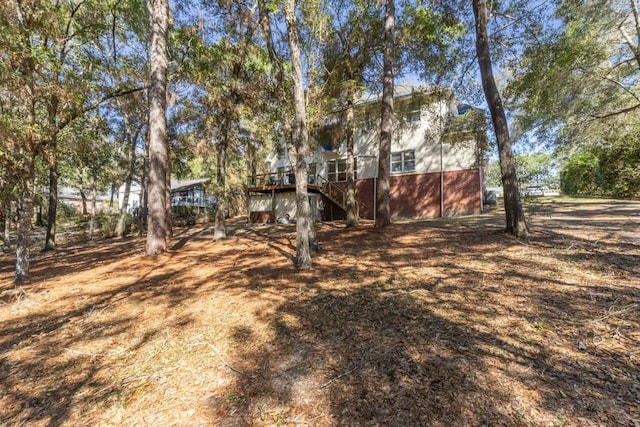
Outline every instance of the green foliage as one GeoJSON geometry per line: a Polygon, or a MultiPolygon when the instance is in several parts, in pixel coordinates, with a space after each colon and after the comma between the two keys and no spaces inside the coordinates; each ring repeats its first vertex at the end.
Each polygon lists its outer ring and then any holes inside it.
{"type": "Polygon", "coordinates": [[[639,46],[640,28],[634,23],[633,2],[606,2],[598,0],[562,0],[557,2],[554,17],[547,22],[542,36],[528,41],[523,55],[510,65],[513,71],[507,93],[512,106],[517,109],[519,125],[526,131],[533,130],[563,149],[573,153],[564,164],[561,175],[562,190],[570,194],[609,195],[619,197],[634,197],[638,195],[638,136],[640,132],[640,97],[639,46]]]}
{"type": "Polygon", "coordinates": [[[449,117],[446,126],[444,136],[449,143],[466,142],[473,138],[481,149],[485,150],[489,148],[489,144],[486,130],[487,118],[484,110],[478,109],[470,109],[462,115],[449,117]]]}
{"type": "Polygon", "coordinates": [[[553,154],[547,153],[531,153],[533,154],[521,155],[514,157],[518,179],[521,185],[544,185],[548,187],[557,187],[559,183],[557,173],[557,166],[553,154]]]}
{"type": "Polygon", "coordinates": [[[609,194],[615,197],[624,198],[640,197],[640,142],[636,134],[631,134],[609,146],[601,147],[596,150],[599,159],[600,171],[604,185],[604,190],[609,194]]]}
{"type": "Polygon", "coordinates": [[[62,223],[76,222],[80,220],[81,218],[80,212],[78,211],[74,205],[61,201],[58,202],[57,217],[58,221],[62,223]]]}
{"type": "Polygon", "coordinates": [[[461,46],[459,44],[467,30],[462,20],[458,9],[454,3],[444,1],[426,5],[420,3],[404,8],[400,30],[401,34],[398,43],[398,47],[403,57],[403,61],[408,68],[420,74],[428,81],[434,80],[438,81],[443,75],[451,73],[455,66],[461,59],[463,54],[460,50],[461,46]]]}
{"type": "Polygon", "coordinates": [[[564,192],[574,195],[606,195],[621,198],[632,198],[640,196],[640,170],[638,166],[640,162],[640,140],[635,126],[627,126],[627,132],[623,133],[625,126],[611,131],[606,135],[601,135],[597,141],[584,146],[571,155],[564,164],[561,173],[561,185],[564,192]]]}
{"type": "Polygon", "coordinates": [[[565,193],[571,195],[601,195],[603,192],[603,183],[598,156],[591,150],[587,149],[583,149],[571,156],[565,164],[560,174],[561,189],[565,193]]]}
{"type": "Polygon", "coordinates": [[[497,159],[490,162],[488,167],[486,171],[486,181],[487,186],[492,187],[502,187],[502,181],[501,174],[500,163],[497,159]]]}
{"type": "MultiPolygon", "coordinates": [[[[101,235],[105,238],[109,238],[116,237],[115,231],[119,218],[119,214],[115,213],[102,213],[96,217],[98,226],[101,231],[101,235]]],[[[133,227],[136,223],[135,218],[127,213],[125,220],[124,236],[128,235],[133,229],[133,227]]]]}

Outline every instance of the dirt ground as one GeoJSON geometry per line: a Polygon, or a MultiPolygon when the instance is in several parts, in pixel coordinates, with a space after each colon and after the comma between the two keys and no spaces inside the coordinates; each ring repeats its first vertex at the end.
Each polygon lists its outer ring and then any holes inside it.
{"type": "Polygon", "coordinates": [[[324,250],[314,258],[314,268],[299,273],[292,269],[295,241],[295,225],[248,226],[239,220],[232,221],[228,240],[212,243],[212,225],[177,229],[169,253],[154,258],[143,255],[144,241],[138,238],[63,245],[54,253],[34,253],[31,282],[16,289],[12,283],[13,257],[0,256],[0,425],[56,426],[61,425],[368,426],[582,426],[601,425],[640,426],[640,203],[542,198],[528,206],[533,233],[528,242],[504,235],[502,213],[498,210],[477,217],[399,222],[385,229],[374,229],[369,222],[350,230],[340,222],[319,224],[318,233],[324,250]]]}

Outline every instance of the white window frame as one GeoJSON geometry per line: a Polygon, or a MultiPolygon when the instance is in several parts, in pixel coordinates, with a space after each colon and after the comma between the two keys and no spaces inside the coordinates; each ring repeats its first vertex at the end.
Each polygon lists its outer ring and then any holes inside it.
{"type": "Polygon", "coordinates": [[[420,123],[421,121],[421,109],[417,109],[415,110],[407,111],[405,115],[406,121],[409,123],[420,123]]]}
{"type": "Polygon", "coordinates": [[[415,149],[411,149],[391,153],[391,160],[390,169],[392,174],[399,174],[411,172],[416,172],[415,162],[416,164],[415,155],[415,149]],[[394,160],[394,156],[397,158],[394,160]],[[394,166],[397,168],[394,170],[394,166]]]}
{"type": "MultiPolygon", "coordinates": [[[[336,159],[334,160],[327,160],[327,177],[328,181],[333,182],[347,182],[347,159],[336,159]],[[335,164],[335,169],[332,173],[330,170],[331,168],[330,166],[332,163],[335,164]],[[339,167],[342,162],[344,165],[344,170],[341,170],[339,167]],[[344,179],[339,179],[341,174],[344,174],[344,179]]],[[[358,158],[354,157],[354,180],[358,179],[357,159],[358,158]]]]}

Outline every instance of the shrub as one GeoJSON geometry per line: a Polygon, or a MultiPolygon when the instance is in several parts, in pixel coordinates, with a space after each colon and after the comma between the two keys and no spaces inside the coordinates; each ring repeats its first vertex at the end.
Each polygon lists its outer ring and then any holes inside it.
{"type": "MultiPolygon", "coordinates": [[[[101,231],[102,236],[106,238],[115,237],[116,235],[116,228],[119,218],[119,214],[115,213],[104,213],[97,216],[98,227],[101,231]]],[[[125,229],[124,234],[127,235],[130,233],[134,224],[134,218],[131,214],[127,214],[125,220],[125,229]]]]}

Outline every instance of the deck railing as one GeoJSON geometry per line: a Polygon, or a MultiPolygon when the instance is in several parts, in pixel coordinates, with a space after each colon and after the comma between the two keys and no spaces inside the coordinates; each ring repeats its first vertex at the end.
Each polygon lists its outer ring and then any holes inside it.
{"type": "MultiPolygon", "coordinates": [[[[287,186],[295,185],[295,174],[293,169],[273,173],[259,174],[250,177],[248,185],[249,188],[281,188],[287,186]]],[[[334,182],[328,180],[320,175],[308,174],[308,184],[315,186],[327,197],[346,211],[347,205],[347,191],[334,182]]],[[[356,199],[356,208],[358,216],[361,209],[366,209],[366,205],[356,199]]]]}
{"type": "MultiPolygon", "coordinates": [[[[295,185],[295,171],[291,169],[283,171],[272,173],[260,174],[254,175],[249,178],[248,188],[271,187],[283,187],[289,185],[295,185]]],[[[308,184],[315,185],[316,179],[316,175],[308,174],[308,184]]]]}

